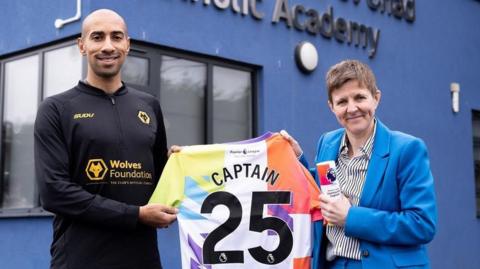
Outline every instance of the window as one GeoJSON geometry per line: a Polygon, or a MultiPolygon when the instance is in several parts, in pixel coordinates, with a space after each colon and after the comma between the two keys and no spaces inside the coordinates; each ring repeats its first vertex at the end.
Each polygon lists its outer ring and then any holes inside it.
{"type": "Polygon", "coordinates": [[[251,77],[251,72],[241,71],[230,68],[214,66],[213,73],[213,141],[218,142],[224,142],[242,140],[251,136],[252,132],[250,122],[252,121],[251,117],[252,111],[251,94],[252,90],[251,77]]]}
{"type": "Polygon", "coordinates": [[[60,45],[34,51],[27,54],[10,58],[0,62],[4,71],[1,78],[4,97],[2,105],[1,161],[0,194],[0,209],[4,215],[12,215],[39,214],[43,214],[39,206],[39,201],[35,181],[33,142],[33,129],[36,112],[39,102],[46,97],[58,93],[74,86],[81,77],[82,71],[82,58],[75,43],[71,41],[60,45]]]}
{"type": "Polygon", "coordinates": [[[149,63],[148,59],[140,57],[129,55],[126,59],[124,64],[122,68],[122,79],[136,85],[148,86],[149,72],[148,74],[149,67],[149,63]]]}
{"type": "Polygon", "coordinates": [[[473,140],[473,149],[474,157],[475,177],[476,198],[477,208],[477,217],[480,218],[480,111],[478,110],[473,110],[472,113],[472,118],[473,140]]]}
{"type": "Polygon", "coordinates": [[[186,145],[220,143],[247,139],[255,135],[255,67],[243,64],[233,63],[210,57],[204,57],[135,43],[132,47],[123,70],[128,69],[129,58],[134,57],[142,59],[143,67],[131,68],[132,72],[137,72],[143,68],[147,83],[139,83],[136,75],[122,77],[126,83],[133,87],[150,93],[159,98],[164,116],[168,144],[186,145]],[[148,72],[144,67],[148,66],[148,72]]]}
{"type": "Polygon", "coordinates": [[[161,76],[160,93],[161,106],[163,111],[167,134],[168,141],[178,145],[199,144],[205,143],[205,91],[207,84],[207,65],[203,63],[167,56],[163,56],[160,75],[161,76]]]}
{"type": "Polygon", "coordinates": [[[44,88],[43,92],[44,92],[43,98],[59,93],[74,86],[78,80],[82,78],[82,58],[79,52],[76,44],[60,48],[55,49],[45,52],[44,67],[44,82],[43,86],[44,88]]]}
{"type": "MultiPolygon", "coordinates": [[[[192,54],[145,44],[132,41],[130,52],[122,69],[122,79],[130,86],[149,93],[159,98],[164,115],[168,144],[188,145],[223,142],[247,139],[255,135],[255,67],[245,64],[229,62],[216,58],[192,54]]],[[[35,182],[33,143],[33,126],[38,105],[45,98],[64,91],[72,87],[86,75],[86,59],[79,54],[75,39],[62,43],[0,60],[0,90],[3,94],[0,112],[2,113],[2,126],[0,150],[0,217],[38,215],[46,214],[41,208],[35,182]]]]}
{"type": "Polygon", "coordinates": [[[34,196],[35,190],[31,180],[34,176],[33,143],[33,126],[38,100],[38,77],[39,55],[35,55],[7,62],[5,66],[4,100],[3,113],[3,151],[4,156],[2,186],[2,208],[26,208],[35,206],[34,196]]]}

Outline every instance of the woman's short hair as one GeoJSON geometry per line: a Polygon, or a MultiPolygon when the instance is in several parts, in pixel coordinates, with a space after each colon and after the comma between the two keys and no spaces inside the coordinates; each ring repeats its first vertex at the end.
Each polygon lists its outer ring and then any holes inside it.
{"type": "Polygon", "coordinates": [[[358,81],[360,87],[365,87],[374,95],[378,90],[375,77],[372,71],[369,66],[357,60],[344,60],[332,66],[328,71],[326,75],[326,83],[328,95],[328,99],[331,103],[332,99],[332,92],[337,89],[341,87],[346,83],[350,81],[354,80],[358,81]]]}

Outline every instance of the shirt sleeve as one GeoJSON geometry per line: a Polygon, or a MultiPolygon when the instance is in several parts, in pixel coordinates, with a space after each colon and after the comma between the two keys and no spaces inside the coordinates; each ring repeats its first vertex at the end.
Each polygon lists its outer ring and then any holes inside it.
{"type": "Polygon", "coordinates": [[[166,134],[163,117],[163,114],[158,100],[154,100],[155,104],[154,103],[156,113],[157,123],[156,139],[153,153],[154,158],[155,172],[155,179],[159,179],[166,164],[168,158],[168,154],[166,134]]]}
{"type": "Polygon", "coordinates": [[[138,206],[130,205],[94,194],[87,191],[80,185],[72,181],[69,171],[70,164],[67,143],[65,142],[61,119],[61,105],[50,98],[41,104],[38,110],[34,130],[34,151],[36,175],[42,206],[47,210],[58,215],[70,218],[105,226],[127,229],[132,229],[136,227],[138,219],[139,210],[138,206]]]}
{"type": "Polygon", "coordinates": [[[183,196],[184,190],[184,181],[182,175],[180,163],[180,153],[173,153],[168,160],[166,165],[162,173],[160,180],[155,189],[148,203],[159,203],[165,205],[177,207],[179,206],[183,196]]]}

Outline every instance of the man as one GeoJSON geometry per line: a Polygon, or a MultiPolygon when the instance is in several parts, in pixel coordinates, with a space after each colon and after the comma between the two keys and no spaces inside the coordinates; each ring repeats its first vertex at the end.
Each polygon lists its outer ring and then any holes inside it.
{"type": "Polygon", "coordinates": [[[176,209],[156,204],[146,205],[167,160],[166,136],[160,105],[154,97],[127,87],[121,80],[121,69],[129,50],[129,39],[126,24],[118,14],[110,10],[101,9],[94,12],[85,18],[82,25],[82,34],[78,41],[80,52],[88,58],[87,78],[70,90],[46,99],[39,108],[35,125],[35,150],[36,172],[43,207],[55,214],[53,225],[54,233],[51,249],[51,268],[161,268],[155,228],[166,227],[176,219],[176,209]]]}

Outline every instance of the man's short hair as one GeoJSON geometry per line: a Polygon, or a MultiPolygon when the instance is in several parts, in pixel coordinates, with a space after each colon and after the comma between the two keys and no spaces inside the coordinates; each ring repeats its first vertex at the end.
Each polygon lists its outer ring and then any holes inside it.
{"type": "Polygon", "coordinates": [[[337,89],[341,87],[346,83],[350,81],[354,80],[358,81],[360,87],[365,87],[374,95],[378,90],[375,77],[371,69],[365,64],[357,60],[344,60],[332,66],[328,71],[326,75],[326,83],[328,95],[328,99],[331,103],[332,99],[332,92],[337,89]]]}

